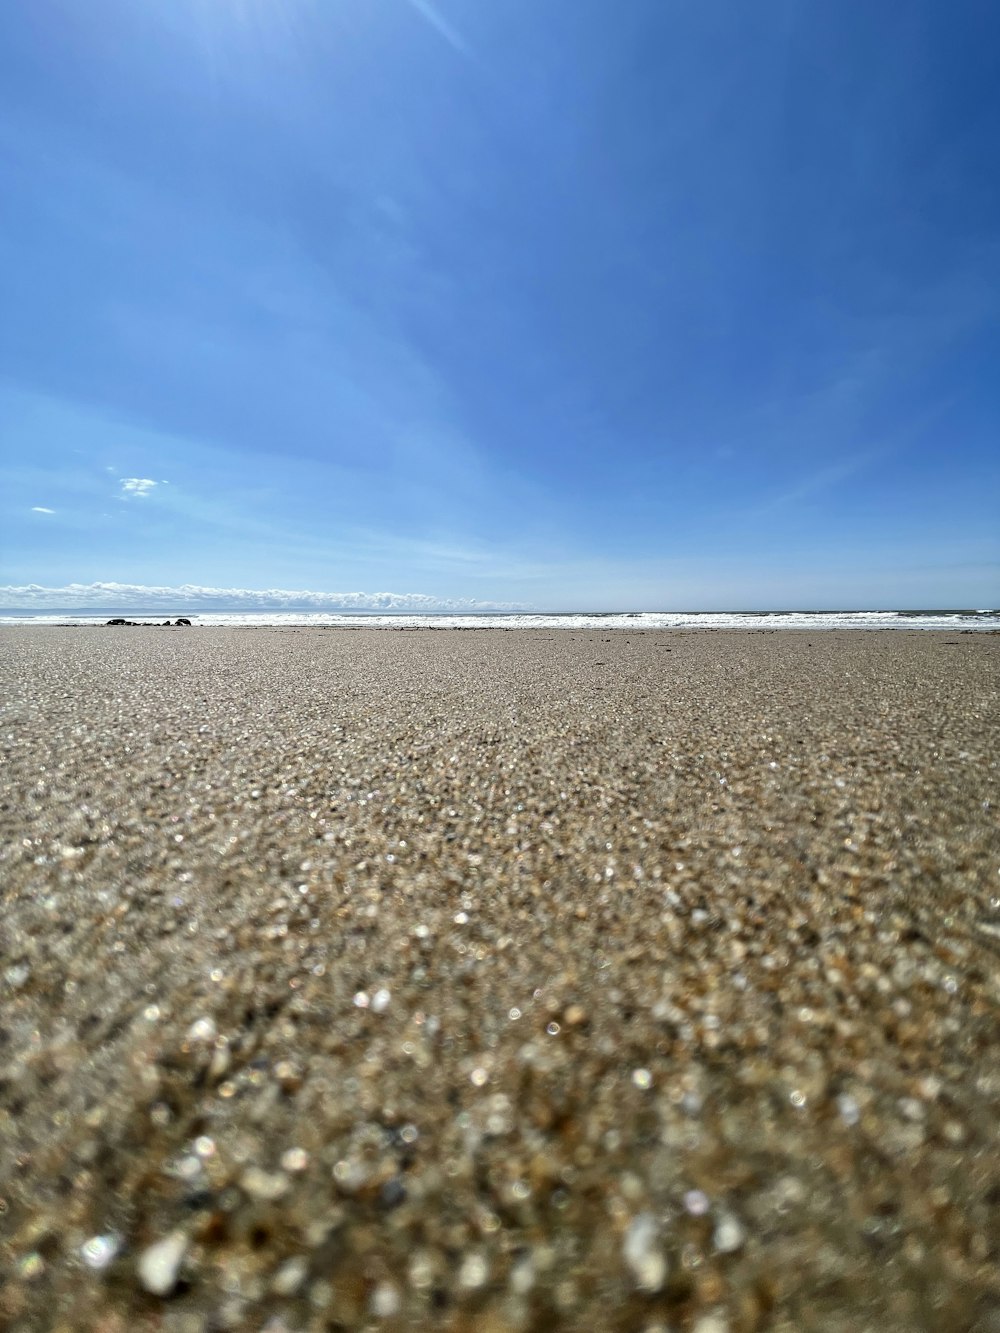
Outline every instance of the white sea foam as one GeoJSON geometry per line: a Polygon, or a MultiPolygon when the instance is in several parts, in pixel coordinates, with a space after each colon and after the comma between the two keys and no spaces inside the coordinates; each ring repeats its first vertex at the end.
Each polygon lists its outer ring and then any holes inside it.
{"type": "MultiPolygon", "coordinates": [[[[431,613],[367,614],[285,610],[190,611],[180,604],[168,614],[172,617],[186,615],[196,626],[237,627],[326,627],[348,629],[572,630],[629,631],[672,629],[705,630],[770,630],[785,629],[819,631],[836,629],[955,630],[1000,630],[1000,611],[883,611],[721,612],[565,613],[487,612],[475,614],[431,613]]],[[[45,612],[0,613],[1,625],[103,625],[113,614],[148,623],[161,623],[168,613],[159,609],[150,611],[107,611],[97,614],[45,612]]]]}

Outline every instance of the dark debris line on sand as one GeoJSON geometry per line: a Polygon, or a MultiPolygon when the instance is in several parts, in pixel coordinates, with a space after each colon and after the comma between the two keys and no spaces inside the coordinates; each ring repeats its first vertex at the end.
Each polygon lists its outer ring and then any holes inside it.
{"type": "Polygon", "coordinates": [[[1,635],[4,715],[0,948],[0,1326],[13,1330],[168,1330],[627,1330],[995,1333],[998,1325],[1000,841],[997,826],[998,642],[970,635],[957,650],[934,634],[744,634],[320,633],[81,634],[17,627],[1,635]]]}

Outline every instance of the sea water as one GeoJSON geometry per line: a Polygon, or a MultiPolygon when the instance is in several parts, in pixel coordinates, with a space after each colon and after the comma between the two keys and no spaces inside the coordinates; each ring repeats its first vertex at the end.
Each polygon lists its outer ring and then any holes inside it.
{"type": "Polygon", "coordinates": [[[169,609],[111,610],[90,613],[10,611],[0,612],[0,625],[101,625],[114,616],[155,624],[184,615],[196,626],[239,627],[324,627],[350,629],[461,629],[626,630],[630,631],[676,629],[699,630],[877,630],[1000,631],[1000,609],[957,610],[664,612],[554,613],[532,612],[434,613],[283,610],[195,610],[180,604],[169,609]]]}

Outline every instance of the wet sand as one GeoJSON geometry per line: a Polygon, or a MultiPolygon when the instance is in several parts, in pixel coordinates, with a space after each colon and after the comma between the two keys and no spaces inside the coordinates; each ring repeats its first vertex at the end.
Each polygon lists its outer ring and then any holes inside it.
{"type": "Polygon", "coordinates": [[[0,818],[0,1327],[13,1330],[265,1330],[676,1331],[996,1332],[1000,1327],[1000,636],[974,634],[66,629],[17,627],[0,634],[3,712],[0,818]]]}

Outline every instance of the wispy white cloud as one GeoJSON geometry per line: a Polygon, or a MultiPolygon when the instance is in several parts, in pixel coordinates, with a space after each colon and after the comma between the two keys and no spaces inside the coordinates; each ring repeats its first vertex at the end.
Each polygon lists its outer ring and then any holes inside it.
{"type": "Polygon", "coordinates": [[[0,605],[11,609],[136,608],[146,610],[156,609],[273,610],[307,609],[317,611],[460,611],[529,609],[520,604],[437,597],[420,593],[364,592],[330,592],[307,590],[216,588],[197,585],[155,586],[109,582],[74,583],[58,587],[49,587],[36,584],[0,586],[0,605]]]}
{"type": "Polygon", "coordinates": [[[462,36],[429,0],[408,0],[415,11],[455,50],[465,56],[471,55],[471,50],[462,36]]]}
{"type": "Polygon", "coordinates": [[[55,513],[55,510],[44,506],[33,506],[30,512],[32,512],[50,515],[55,513]]]}
{"type": "Polygon", "coordinates": [[[778,510],[813,498],[844,483],[857,474],[875,465],[885,454],[887,450],[876,450],[859,454],[818,469],[797,481],[794,485],[775,495],[752,511],[755,516],[765,516],[778,510]]]}
{"type": "Polygon", "coordinates": [[[120,482],[123,495],[128,496],[144,497],[149,495],[153,488],[158,484],[155,480],[146,478],[121,478],[120,482]]]}

